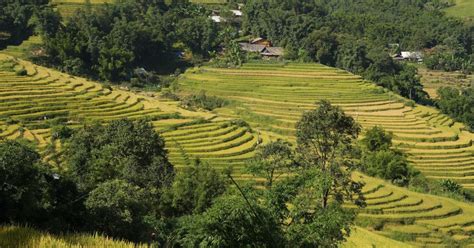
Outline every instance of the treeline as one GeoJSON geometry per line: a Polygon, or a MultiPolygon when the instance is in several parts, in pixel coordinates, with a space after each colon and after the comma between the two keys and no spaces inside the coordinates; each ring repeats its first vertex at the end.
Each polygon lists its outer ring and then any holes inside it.
{"type": "MultiPolygon", "coordinates": [[[[432,55],[426,60],[430,67],[437,67],[443,60],[435,61],[434,57],[441,56],[436,52],[444,47],[444,50],[455,51],[455,59],[463,60],[466,68],[472,59],[473,47],[473,27],[466,26],[460,21],[446,17],[440,9],[444,7],[443,1],[430,1],[426,0],[408,1],[383,1],[379,0],[369,1],[329,1],[325,0],[311,1],[259,0],[246,2],[243,25],[244,31],[250,34],[267,37],[277,45],[286,47],[288,58],[306,61],[313,61],[342,68],[361,75],[408,98],[421,102],[425,101],[427,95],[423,92],[420,82],[416,75],[416,69],[410,66],[394,62],[388,54],[399,52],[400,49],[409,51],[425,49],[432,49],[432,55]]],[[[458,69],[458,65],[450,69],[458,69]]]]}
{"type": "Polygon", "coordinates": [[[0,50],[11,44],[19,44],[33,33],[35,27],[31,20],[35,13],[45,8],[49,1],[47,0],[6,0],[0,2],[0,50]]]}
{"type": "Polygon", "coordinates": [[[463,122],[467,127],[470,131],[474,131],[474,88],[472,85],[471,87],[464,89],[459,90],[459,89],[451,87],[443,87],[438,90],[438,94],[439,98],[436,102],[439,109],[444,113],[450,116],[457,121],[463,122]]]}
{"type": "Polygon", "coordinates": [[[102,6],[86,6],[78,11],[64,23],[57,21],[58,13],[43,13],[42,32],[47,55],[46,63],[69,73],[80,75],[87,75],[98,79],[114,82],[129,81],[134,77],[136,82],[149,77],[150,72],[173,72],[178,65],[180,53],[185,52],[191,52],[195,60],[209,57],[209,52],[215,49],[219,43],[218,27],[209,17],[210,11],[201,6],[192,4],[187,1],[171,1],[170,3],[160,0],[141,1],[123,0],[115,3],[102,6]]]}

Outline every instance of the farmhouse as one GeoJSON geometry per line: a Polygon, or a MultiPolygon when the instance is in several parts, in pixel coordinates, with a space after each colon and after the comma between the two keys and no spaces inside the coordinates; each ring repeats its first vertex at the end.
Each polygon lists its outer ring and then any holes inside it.
{"type": "Polygon", "coordinates": [[[259,37],[254,39],[249,42],[251,44],[263,45],[267,47],[271,47],[272,45],[271,41],[261,37],[259,37]]]}
{"type": "Polygon", "coordinates": [[[241,49],[246,52],[251,52],[258,53],[264,57],[269,58],[273,58],[282,56],[284,53],[284,49],[281,47],[272,47],[272,45],[271,41],[264,38],[259,37],[249,41],[248,43],[239,43],[241,49]]]}
{"type": "Polygon", "coordinates": [[[284,49],[281,47],[265,47],[263,51],[261,53],[262,56],[267,57],[278,57],[283,56],[284,52],[284,49]]]}
{"type": "Polygon", "coordinates": [[[423,56],[422,52],[418,51],[403,51],[393,56],[393,59],[401,61],[413,61],[422,62],[423,60],[423,56]]]}
{"type": "Polygon", "coordinates": [[[243,51],[250,52],[262,53],[265,49],[266,47],[267,46],[258,44],[244,43],[239,43],[240,47],[243,51]]]}

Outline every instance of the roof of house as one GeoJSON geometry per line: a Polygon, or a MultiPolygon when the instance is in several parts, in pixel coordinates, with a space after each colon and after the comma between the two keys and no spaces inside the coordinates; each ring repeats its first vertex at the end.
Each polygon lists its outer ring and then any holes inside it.
{"type": "Polygon", "coordinates": [[[280,56],[284,55],[284,48],[282,47],[265,47],[265,48],[261,53],[262,55],[267,56],[280,56]]]}
{"type": "Polygon", "coordinates": [[[241,17],[242,15],[242,11],[238,10],[231,10],[231,12],[232,12],[234,16],[241,17]]]}
{"type": "Polygon", "coordinates": [[[266,39],[259,37],[257,38],[256,38],[250,41],[250,43],[255,43],[266,39]]]}
{"type": "Polygon", "coordinates": [[[252,52],[261,52],[265,49],[265,45],[254,44],[246,43],[239,43],[240,46],[243,51],[252,52]]]}
{"type": "Polygon", "coordinates": [[[419,59],[423,57],[422,53],[418,51],[402,51],[401,53],[401,57],[405,59],[419,59]]]}
{"type": "Polygon", "coordinates": [[[225,19],[220,16],[216,15],[213,15],[210,17],[214,22],[219,23],[225,21],[225,19]]]}

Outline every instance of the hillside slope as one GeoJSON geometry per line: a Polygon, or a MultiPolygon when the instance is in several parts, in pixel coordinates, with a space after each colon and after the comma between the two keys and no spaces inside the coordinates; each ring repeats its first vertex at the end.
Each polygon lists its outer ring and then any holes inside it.
{"type": "Polygon", "coordinates": [[[4,55],[0,54],[0,138],[12,139],[17,138],[24,138],[34,143],[43,151],[51,140],[51,128],[60,124],[66,124],[72,128],[96,121],[105,122],[123,118],[134,119],[145,119],[151,121],[165,139],[171,162],[178,167],[185,165],[182,154],[183,149],[191,157],[199,157],[212,162],[217,166],[233,166],[237,169],[242,166],[245,160],[252,157],[259,138],[248,127],[240,126],[230,119],[215,119],[216,115],[208,112],[191,112],[178,107],[178,102],[172,101],[158,100],[152,97],[141,95],[115,88],[107,88],[99,84],[65,74],[4,55]],[[26,75],[19,75],[21,70],[25,70],[26,75]]]}
{"type": "Polygon", "coordinates": [[[205,67],[189,71],[182,76],[180,84],[184,92],[204,90],[210,94],[222,96],[234,101],[233,105],[220,110],[219,115],[244,119],[260,129],[279,134],[293,136],[295,132],[295,125],[304,111],[314,108],[317,101],[326,99],[339,106],[347,113],[351,115],[365,128],[378,125],[394,133],[394,144],[407,152],[412,163],[430,179],[453,179],[469,189],[474,189],[474,148],[473,144],[474,134],[466,131],[463,125],[455,122],[435,109],[414,104],[369,82],[364,81],[360,77],[341,70],[317,64],[290,64],[246,64],[240,69],[221,69],[205,67]]]}
{"type": "MultiPolygon", "coordinates": [[[[1,136],[10,139],[21,137],[29,140],[43,150],[51,138],[51,127],[61,122],[73,127],[94,121],[107,122],[118,118],[149,119],[166,140],[171,160],[178,168],[186,164],[181,152],[185,151],[191,157],[198,157],[210,162],[215,167],[222,168],[230,165],[234,166],[236,176],[241,180],[250,178],[239,170],[252,155],[258,145],[276,137],[282,137],[291,140],[294,132],[294,124],[303,110],[313,108],[313,102],[318,99],[327,98],[341,105],[349,113],[354,115],[359,121],[366,120],[364,125],[394,122],[389,128],[409,135],[418,130],[426,130],[424,136],[428,138],[435,134],[442,135],[456,129],[463,135],[458,124],[435,127],[433,123],[446,120],[419,116],[434,110],[420,107],[411,108],[404,105],[398,97],[391,95],[351,74],[316,64],[270,65],[248,64],[242,70],[234,69],[230,70],[206,68],[187,72],[181,80],[182,88],[191,91],[206,89],[210,93],[228,97],[234,100],[233,104],[214,113],[206,112],[192,112],[179,108],[176,102],[137,94],[119,89],[105,88],[99,84],[65,74],[4,55],[0,55],[0,112],[1,136]],[[252,129],[235,121],[234,118],[244,118],[250,122],[252,129]],[[413,118],[405,117],[403,113],[411,113],[413,118]],[[20,75],[23,68],[28,75],[20,75]]],[[[471,244],[474,220],[474,206],[454,200],[423,194],[414,193],[386,182],[355,173],[356,178],[366,182],[365,191],[368,201],[368,208],[360,210],[358,223],[372,229],[377,229],[376,233],[418,245],[471,244]]],[[[411,151],[418,149],[430,151],[438,156],[444,154],[433,148],[411,148],[406,144],[405,148],[411,151]]],[[[435,145],[446,141],[426,142],[435,145]]]]}

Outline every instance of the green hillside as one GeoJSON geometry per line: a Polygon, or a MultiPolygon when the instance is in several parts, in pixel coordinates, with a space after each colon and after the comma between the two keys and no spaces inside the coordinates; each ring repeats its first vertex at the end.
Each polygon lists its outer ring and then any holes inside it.
{"type": "MultiPolygon", "coordinates": [[[[328,99],[342,107],[366,127],[381,125],[395,133],[397,145],[409,152],[411,160],[431,178],[453,178],[470,187],[468,172],[472,162],[472,134],[462,130],[462,125],[453,122],[433,109],[417,106],[413,107],[402,98],[388,93],[372,84],[344,71],[316,64],[247,64],[241,69],[219,69],[206,67],[190,70],[183,75],[179,82],[184,91],[193,92],[201,90],[232,100],[232,104],[215,112],[193,112],[179,108],[177,102],[139,94],[116,88],[107,88],[99,84],[65,74],[4,55],[0,55],[0,112],[1,136],[8,139],[24,138],[36,144],[43,153],[51,137],[51,128],[57,123],[65,123],[71,127],[76,127],[88,122],[97,121],[106,122],[120,118],[149,119],[165,139],[172,163],[179,168],[186,163],[182,150],[191,157],[198,157],[210,162],[215,167],[224,168],[232,164],[236,178],[247,181],[251,176],[242,173],[241,169],[260,144],[281,137],[292,141],[294,132],[294,124],[304,110],[313,108],[315,100],[328,99]],[[240,118],[247,120],[250,128],[235,120],[240,118]]],[[[356,223],[374,232],[373,236],[367,235],[368,243],[374,244],[384,240],[388,241],[387,247],[396,247],[390,238],[421,246],[454,244],[467,245],[473,243],[474,206],[469,204],[442,197],[411,192],[405,188],[396,187],[384,181],[354,173],[355,178],[366,183],[364,190],[367,200],[368,207],[361,210],[356,223]]],[[[361,237],[354,236],[348,242],[360,242],[361,237]]],[[[48,157],[53,164],[57,161],[48,157]]]]}
{"type": "Polygon", "coordinates": [[[448,15],[456,17],[464,18],[468,20],[472,20],[474,17],[474,1],[472,0],[455,0],[455,5],[447,9],[446,12],[448,15]]]}
{"type": "Polygon", "coordinates": [[[226,97],[235,101],[232,106],[219,110],[220,115],[234,118],[241,117],[259,129],[273,132],[282,135],[295,135],[295,124],[299,119],[303,111],[314,108],[314,102],[325,99],[342,107],[346,113],[351,115],[366,128],[378,125],[393,133],[395,145],[409,154],[409,160],[430,179],[453,179],[469,189],[474,188],[473,165],[474,167],[473,144],[474,134],[464,130],[464,125],[455,122],[435,109],[416,105],[354,75],[344,71],[317,64],[251,64],[246,64],[240,69],[220,69],[205,67],[189,71],[180,79],[180,84],[184,91],[194,92],[204,90],[208,93],[226,97]]]}

